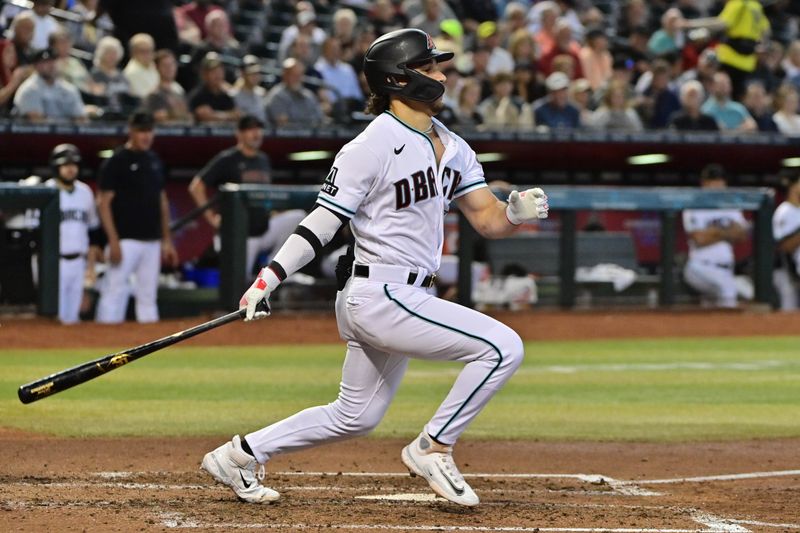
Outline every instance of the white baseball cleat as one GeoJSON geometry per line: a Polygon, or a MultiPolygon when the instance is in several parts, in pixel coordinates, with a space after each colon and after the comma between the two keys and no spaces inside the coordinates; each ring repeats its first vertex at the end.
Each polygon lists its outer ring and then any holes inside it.
{"type": "Polygon", "coordinates": [[[252,503],[269,503],[279,499],[279,493],[262,485],[260,481],[264,476],[262,464],[257,478],[255,473],[256,459],[242,449],[240,436],[236,435],[232,440],[205,455],[201,464],[201,468],[206,471],[217,481],[230,487],[241,501],[252,503]]]}
{"type": "Polygon", "coordinates": [[[402,450],[401,457],[403,462],[413,475],[418,475],[427,480],[431,488],[439,495],[457,504],[471,507],[479,504],[479,498],[464,479],[453,461],[452,454],[452,446],[445,446],[435,442],[424,432],[402,450]]]}

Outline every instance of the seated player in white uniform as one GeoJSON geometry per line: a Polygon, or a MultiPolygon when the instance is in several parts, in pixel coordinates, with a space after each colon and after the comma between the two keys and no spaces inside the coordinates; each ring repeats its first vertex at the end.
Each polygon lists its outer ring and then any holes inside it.
{"type": "Polygon", "coordinates": [[[773,216],[772,225],[779,262],[773,274],[774,285],[779,297],[779,303],[781,311],[789,311],[798,309],[798,294],[800,290],[800,173],[794,172],[783,177],[786,190],[786,198],[777,208],[773,216]]]}
{"type": "Polygon", "coordinates": [[[442,109],[445,77],[439,64],[451,60],[454,54],[437,50],[430,36],[416,28],[390,32],[373,42],[365,56],[365,74],[372,92],[368,106],[376,117],[364,131],[339,151],[311,213],[301,223],[243,296],[240,305],[246,308],[246,321],[267,315],[255,309],[287,277],[311,261],[346,222],[355,236],[355,252],[340,259],[336,315],[340,334],[347,344],[339,395],[332,403],[310,408],[242,437],[238,436],[205,455],[201,467],[248,503],[268,503],[279,498],[278,492],[263,486],[255,475],[255,467],[280,454],[369,433],[382,419],[400,384],[410,358],[459,362],[464,365],[450,392],[418,436],[400,452],[401,459],[411,473],[422,476],[437,494],[459,505],[476,506],[480,500],[456,467],[451,453],[458,438],[521,364],[524,350],[520,336],[507,326],[474,310],[435,297],[428,292],[439,269],[443,243],[444,216],[453,201],[481,235],[488,238],[508,237],[521,222],[548,216],[548,204],[543,190],[536,188],[510,194],[508,203],[497,199],[487,187],[481,166],[467,143],[432,117],[442,109]]]}
{"type": "MultiPolygon", "coordinates": [[[[737,288],[734,272],[735,260],[733,244],[747,238],[749,226],[741,210],[723,209],[703,209],[701,210],[684,210],[683,215],[683,223],[689,242],[689,257],[683,271],[685,282],[701,294],[701,303],[706,306],[733,308],[737,306],[737,288]]],[[[703,169],[700,177],[701,187],[708,189],[721,189],[726,187],[727,183],[724,170],[720,165],[712,164],[703,169]]]]}

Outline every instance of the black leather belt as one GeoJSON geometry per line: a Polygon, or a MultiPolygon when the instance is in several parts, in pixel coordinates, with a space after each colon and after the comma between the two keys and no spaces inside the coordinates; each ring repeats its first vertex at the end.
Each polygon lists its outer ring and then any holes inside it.
{"type": "MultiPolygon", "coordinates": [[[[353,271],[354,276],[358,277],[369,278],[369,265],[354,264],[353,271]]],[[[421,286],[427,288],[433,287],[436,277],[437,277],[435,273],[426,276],[422,281],[421,286]]],[[[410,272],[407,280],[407,284],[414,285],[418,276],[418,272],[410,272]]]]}
{"type": "Polygon", "coordinates": [[[66,260],[74,260],[76,259],[85,257],[86,256],[82,253],[75,253],[71,254],[62,254],[61,253],[60,258],[66,260]]]}

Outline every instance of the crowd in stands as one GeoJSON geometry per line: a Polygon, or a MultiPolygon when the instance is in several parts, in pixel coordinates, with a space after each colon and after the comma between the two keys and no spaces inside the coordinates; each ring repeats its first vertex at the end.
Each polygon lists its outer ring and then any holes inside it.
{"type": "Polygon", "coordinates": [[[456,129],[537,129],[572,128],[634,132],[651,129],[702,130],[744,133],[764,130],[799,136],[800,38],[800,5],[788,0],[512,0],[147,0],[0,0],[0,116],[33,121],[116,121],[141,108],[153,113],[160,124],[234,123],[242,115],[254,115],[270,127],[316,127],[368,120],[363,110],[368,89],[361,71],[364,52],[376,37],[399,28],[416,27],[430,33],[439,48],[456,52],[456,59],[442,66],[447,78],[442,121],[456,129]]]}

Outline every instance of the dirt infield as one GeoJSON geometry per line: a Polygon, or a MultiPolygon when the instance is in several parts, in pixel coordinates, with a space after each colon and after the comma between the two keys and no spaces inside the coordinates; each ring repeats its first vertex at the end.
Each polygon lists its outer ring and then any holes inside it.
{"type": "MultiPolygon", "coordinates": [[[[266,506],[241,505],[226,488],[215,484],[197,469],[202,455],[229,436],[194,438],[63,439],[0,428],[0,449],[4,455],[0,475],[0,531],[129,531],[275,529],[290,531],[520,531],[693,532],[800,531],[800,439],[786,439],[679,444],[514,442],[461,439],[455,456],[483,503],[472,511],[431,499],[425,482],[408,477],[398,457],[404,442],[388,439],[359,439],[273,459],[265,482],[283,494],[279,503],[266,506]]],[[[569,313],[498,314],[527,340],[677,336],[796,335],[799,315],[731,313],[569,313]]],[[[122,349],[175,332],[207,319],[198,318],[147,325],[62,327],[45,320],[0,320],[0,346],[6,348],[101,346],[122,349]]],[[[330,316],[275,316],[260,323],[231,325],[187,342],[195,344],[248,344],[337,341],[336,327],[330,316]]]]}

